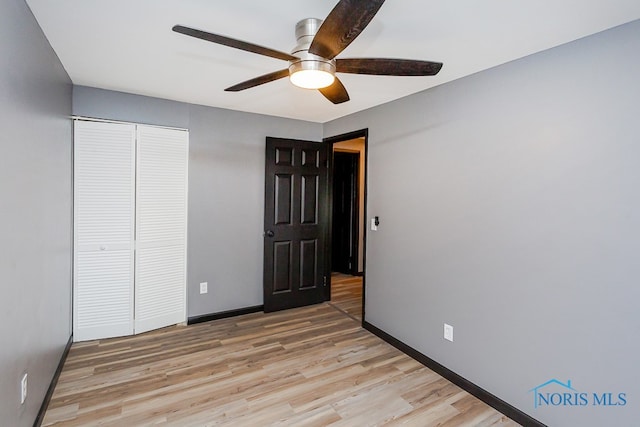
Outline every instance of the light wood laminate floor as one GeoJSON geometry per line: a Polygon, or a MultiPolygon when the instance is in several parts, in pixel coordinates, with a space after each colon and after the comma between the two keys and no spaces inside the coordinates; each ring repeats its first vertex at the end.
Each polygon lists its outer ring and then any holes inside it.
{"type": "Polygon", "coordinates": [[[331,279],[331,300],[330,304],[339,310],[358,321],[362,322],[362,305],[363,283],[363,278],[358,276],[354,276],[333,272],[331,279]]]}
{"type": "Polygon", "coordinates": [[[175,326],[131,337],[76,343],[72,347],[44,419],[43,426],[138,426],[159,425],[186,426],[377,426],[381,425],[430,426],[513,426],[517,424],[362,328],[359,323],[332,302],[269,314],[257,313],[188,326],[175,326]]]}

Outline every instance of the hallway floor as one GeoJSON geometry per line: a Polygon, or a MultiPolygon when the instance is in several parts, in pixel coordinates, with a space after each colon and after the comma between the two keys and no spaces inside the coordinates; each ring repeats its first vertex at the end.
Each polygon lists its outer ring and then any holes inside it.
{"type": "Polygon", "coordinates": [[[362,322],[362,308],[363,278],[360,276],[354,276],[333,272],[331,278],[331,300],[330,304],[339,310],[358,321],[362,322]]]}

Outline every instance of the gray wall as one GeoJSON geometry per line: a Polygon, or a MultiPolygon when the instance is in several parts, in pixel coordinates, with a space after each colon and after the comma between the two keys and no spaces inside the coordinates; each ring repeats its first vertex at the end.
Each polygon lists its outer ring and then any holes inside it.
{"type": "Polygon", "coordinates": [[[3,0],[0,4],[0,126],[2,133],[0,145],[0,424],[8,426],[29,426],[33,423],[71,332],[71,121],[71,82],[23,0],[3,0]],[[28,398],[24,405],[20,405],[20,378],[28,371],[28,398]]]}
{"type": "Polygon", "coordinates": [[[369,169],[368,214],[380,216],[379,232],[368,232],[366,288],[366,320],[532,416],[552,426],[633,426],[640,420],[640,318],[638,306],[640,297],[640,20],[626,25],[483,72],[405,99],[325,124],[325,137],[369,127],[369,169]],[[534,407],[531,389],[553,378],[571,383],[578,392],[627,392],[626,407],[534,407]],[[443,322],[454,325],[454,343],[443,340],[443,322]]]}
{"type": "Polygon", "coordinates": [[[265,136],[272,136],[320,141],[322,137],[322,125],[320,124],[194,105],[85,87],[74,87],[73,114],[78,115],[159,125],[188,128],[190,132],[188,240],[188,316],[192,317],[263,304],[262,284],[265,136]],[[203,295],[199,294],[199,282],[208,282],[209,292],[203,295]]]}

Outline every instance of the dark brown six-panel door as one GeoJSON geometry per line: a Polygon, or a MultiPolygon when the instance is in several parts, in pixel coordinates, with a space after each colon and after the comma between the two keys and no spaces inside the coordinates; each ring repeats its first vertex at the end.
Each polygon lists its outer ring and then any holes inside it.
{"type": "Polygon", "coordinates": [[[318,303],[325,300],[324,287],[327,283],[325,259],[327,235],[328,201],[327,144],[267,137],[266,146],[264,264],[264,311],[268,312],[318,303]]]}

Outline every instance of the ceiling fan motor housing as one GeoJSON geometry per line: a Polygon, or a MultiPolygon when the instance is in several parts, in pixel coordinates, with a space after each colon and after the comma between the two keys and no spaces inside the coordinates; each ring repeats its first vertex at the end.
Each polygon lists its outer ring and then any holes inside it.
{"type": "Polygon", "coordinates": [[[301,59],[294,61],[290,61],[289,70],[290,75],[302,70],[312,70],[323,71],[334,75],[336,70],[336,65],[335,60],[329,60],[319,56],[309,53],[308,50],[313,40],[315,35],[323,22],[322,20],[315,18],[308,18],[297,22],[295,32],[297,43],[296,47],[292,50],[291,54],[301,59]]]}

